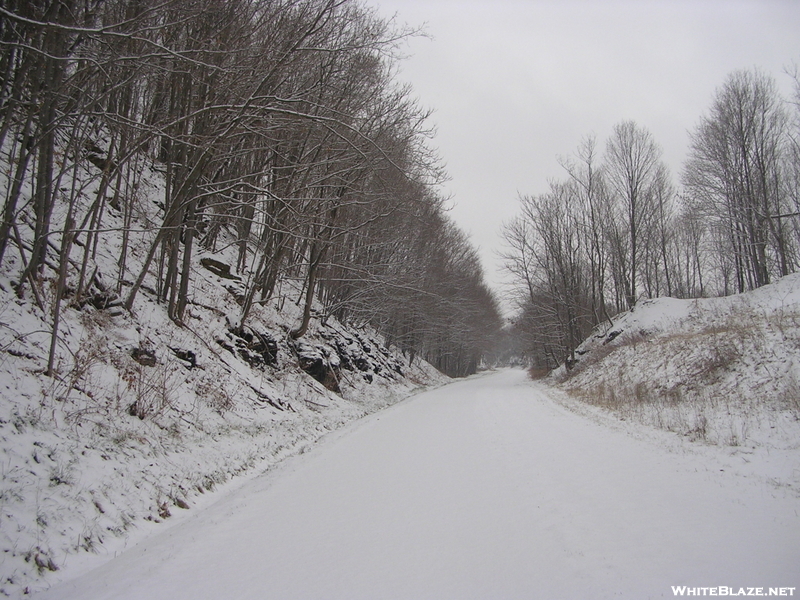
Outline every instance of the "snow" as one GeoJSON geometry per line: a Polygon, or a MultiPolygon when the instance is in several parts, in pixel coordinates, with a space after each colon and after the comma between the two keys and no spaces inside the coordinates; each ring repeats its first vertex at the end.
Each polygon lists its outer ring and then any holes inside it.
{"type": "Polygon", "coordinates": [[[237,484],[232,479],[246,479],[271,468],[289,456],[303,451],[322,435],[399,400],[420,388],[447,380],[423,361],[407,367],[400,355],[382,348],[368,332],[349,331],[339,325],[324,327],[315,324],[305,343],[308,348],[323,347],[331,353],[329,364],[339,356],[325,345],[323,335],[335,340],[340,333],[351,341],[359,335],[359,349],[367,348],[372,354],[358,363],[365,369],[340,369],[340,394],[331,392],[299,368],[284,340],[279,343],[278,365],[251,367],[237,353],[213,349],[214,339],[227,333],[225,326],[203,316],[202,337],[171,324],[158,306],[142,318],[119,317],[101,327],[93,319],[108,319],[98,312],[69,311],[65,317],[65,338],[83,364],[82,370],[69,370],[53,381],[42,374],[48,343],[46,328],[27,303],[17,303],[10,294],[0,296],[5,308],[0,316],[0,344],[15,354],[5,353],[0,364],[0,595],[18,596],[74,576],[162,529],[237,484]],[[141,367],[131,357],[131,348],[151,347],[157,363],[141,367]],[[197,367],[176,356],[171,348],[193,349],[197,358],[197,367]],[[128,407],[139,401],[146,418],[141,419],[128,407]]]}
{"type": "MultiPolygon", "coordinates": [[[[101,567],[36,597],[43,599],[269,599],[377,599],[648,598],[673,597],[671,586],[800,587],[800,502],[793,488],[768,482],[758,458],[747,449],[703,445],[637,424],[620,422],[597,410],[590,419],[569,409],[571,402],[564,394],[528,380],[523,371],[508,370],[455,383],[420,394],[329,435],[308,452],[286,460],[280,467],[142,542],[101,567]]],[[[795,451],[792,465],[800,470],[795,451]]]]}
{"type": "MultiPolygon", "coordinates": [[[[106,232],[86,272],[96,274],[88,302],[76,305],[70,296],[63,300],[54,377],[45,377],[52,327],[54,269],[45,269],[38,292],[45,310],[37,307],[29,284],[20,299],[14,285],[21,271],[19,248],[10,244],[0,268],[0,596],[20,597],[72,578],[179,521],[248,480],[311,446],[321,436],[402,399],[417,390],[440,384],[448,379],[422,360],[412,363],[367,326],[323,321],[319,304],[299,352],[286,333],[300,322],[302,290],[296,281],[282,279],[271,299],[253,306],[244,331],[238,329],[242,283],[252,272],[225,275],[225,269],[237,264],[237,252],[229,233],[221,232],[218,252],[201,251],[193,262],[188,305],[181,325],[169,319],[147,276],[130,313],[119,306],[138,274],[163,215],[164,177],[153,167],[147,167],[135,198],[135,222],[121,296],[108,305],[90,300],[113,296],[121,251],[122,215],[110,205],[102,223],[106,232]],[[313,360],[316,375],[303,369],[303,357],[313,360]]],[[[99,170],[83,164],[78,168],[84,193],[78,196],[78,214],[84,214],[98,192],[99,170]]],[[[9,137],[0,153],[0,190],[7,186],[9,137]]],[[[29,250],[34,229],[20,216],[20,236],[29,250]]],[[[55,233],[63,226],[64,206],[58,206],[51,225],[55,233]]],[[[67,287],[77,288],[77,274],[71,271],[67,287]]],[[[21,196],[31,197],[27,182],[21,196]]],[[[59,234],[50,238],[58,248],[59,234]]]]}
{"type": "MultiPolygon", "coordinates": [[[[562,366],[550,379],[579,399],[612,411],[623,419],[634,420],[688,436],[704,443],[755,448],[796,449],[800,441],[800,274],[793,274],[753,291],[727,297],[684,300],[662,298],[641,302],[633,310],[615,317],[613,324],[605,323],[577,349],[578,363],[569,373],[562,366]]],[[[800,490],[799,472],[792,483],[800,490]]]]}

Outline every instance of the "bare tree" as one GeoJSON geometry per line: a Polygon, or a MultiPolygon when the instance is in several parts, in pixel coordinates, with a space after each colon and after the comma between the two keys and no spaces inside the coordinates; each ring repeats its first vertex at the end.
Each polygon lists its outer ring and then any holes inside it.
{"type": "Polygon", "coordinates": [[[788,229],[779,215],[792,209],[787,202],[785,178],[787,127],[787,117],[773,79],[757,71],[739,71],[732,74],[716,93],[709,115],[702,118],[692,137],[691,151],[684,170],[684,185],[708,216],[719,221],[727,233],[729,247],[732,254],[738,292],[768,284],[772,275],[786,275],[795,268],[797,252],[788,235],[788,229]]]}
{"type": "Polygon", "coordinates": [[[504,228],[504,234],[510,250],[505,255],[507,267],[527,293],[522,304],[530,322],[536,322],[537,340],[543,353],[556,361],[551,368],[562,362],[575,363],[575,350],[598,320],[593,301],[592,267],[586,247],[592,240],[585,227],[582,205],[582,187],[573,180],[564,183],[553,182],[549,193],[534,197],[524,195],[521,199],[521,215],[504,228]]]}
{"type": "Polygon", "coordinates": [[[631,121],[625,121],[616,125],[607,143],[605,159],[605,171],[609,185],[618,205],[622,221],[625,225],[627,240],[627,254],[625,258],[624,273],[625,298],[629,308],[633,307],[639,295],[638,273],[641,268],[642,241],[647,239],[648,233],[645,229],[655,210],[653,189],[658,179],[661,157],[661,151],[649,132],[631,121]]]}
{"type": "Polygon", "coordinates": [[[602,168],[598,163],[596,138],[592,135],[585,138],[578,147],[574,157],[560,160],[562,166],[577,185],[577,192],[580,200],[579,217],[582,218],[581,228],[586,238],[585,251],[589,266],[591,286],[591,309],[597,323],[602,319],[610,320],[607,308],[606,293],[609,257],[609,246],[606,234],[608,222],[613,218],[612,207],[602,168]]]}
{"type": "Polygon", "coordinates": [[[354,0],[195,0],[179,3],[144,0],[110,0],[100,3],[58,2],[5,2],[0,11],[0,140],[8,148],[9,180],[0,227],[0,261],[16,246],[19,256],[18,294],[32,293],[53,319],[49,373],[53,374],[62,300],[77,306],[100,295],[125,294],[124,305],[132,311],[143,288],[164,304],[169,316],[180,324],[192,299],[192,283],[198,245],[212,253],[223,243],[237,246],[236,269],[245,286],[239,325],[245,324],[255,303],[268,301],[284,281],[290,281],[304,315],[290,334],[298,338],[308,331],[315,302],[322,301],[326,313],[372,325],[412,354],[428,356],[454,375],[473,372],[500,320],[495,300],[484,284],[476,251],[444,215],[435,187],[444,174],[438,157],[429,148],[428,114],[395,79],[398,44],[413,32],[354,0]],[[146,166],[165,182],[158,210],[143,205],[140,187],[146,166]],[[120,250],[115,273],[104,273],[99,256],[110,233],[120,235],[120,250]],[[37,291],[43,282],[53,282],[54,296],[43,301],[37,291]]]}

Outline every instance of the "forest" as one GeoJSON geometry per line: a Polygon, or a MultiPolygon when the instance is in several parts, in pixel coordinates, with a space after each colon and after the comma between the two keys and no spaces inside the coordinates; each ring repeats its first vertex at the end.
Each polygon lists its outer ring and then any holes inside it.
{"type": "Polygon", "coordinates": [[[438,186],[447,176],[432,146],[429,113],[395,77],[403,40],[418,33],[353,0],[110,0],[9,0],[0,7],[0,146],[4,159],[0,262],[10,273],[16,295],[33,299],[52,324],[49,375],[53,374],[61,311],[101,297],[135,311],[142,289],[152,290],[175,323],[181,323],[192,297],[192,266],[200,255],[235,246],[236,264],[220,266],[244,281],[237,326],[244,327],[254,305],[269,301],[284,284],[293,286],[304,315],[287,334],[294,340],[304,336],[320,302],[323,320],[331,316],[357,326],[370,326],[409,357],[422,356],[445,373],[457,376],[472,373],[502,324],[496,300],[485,284],[477,251],[449,217],[438,186]],[[115,272],[98,272],[96,255],[109,238],[122,239],[115,272]],[[164,191],[156,213],[144,203],[147,172],[163,177],[164,191]],[[121,217],[121,227],[108,219],[112,213],[121,217]]]}
{"type": "Polygon", "coordinates": [[[716,91],[710,107],[690,134],[690,146],[677,185],[663,160],[661,147],[646,128],[630,120],[617,123],[603,147],[593,135],[585,137],[573,155],[558,159],[566,175],[551,182],[548,192],[520,197],[520,213],[503,228],[505,265],[513,280],[519,314],[513,329],[533,365],[544,372],[562,364],[574,365],[576,349],[598,325],[622,311],[634,310],[639,300],[665,296],[687,298],[727,295],[753,290],[796,271],[800,262],[800,79],[795,71],[784,74],[793,77],[795,97],[783,98],[773,77],[755,69],[732,72],[716,91]]]}

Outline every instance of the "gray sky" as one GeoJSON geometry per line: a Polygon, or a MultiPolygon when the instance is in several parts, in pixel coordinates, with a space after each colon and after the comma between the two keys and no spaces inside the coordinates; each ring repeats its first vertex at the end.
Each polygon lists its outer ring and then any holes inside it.
{"type": "Polygon", "coordinates": [[[653,132],[676,182],[688,147],[688,134],[711,104],[713,94],[731,71],[756,67],[772,75],[788,96],[793,86],[783,69],[800,62],[800,0],[627,0],[367,0],[386,18],[396,14],[400,22],[424,27],[431,38],[414,38],[406,48],[410,57],[401,64],[400,80],[411,82],[422,105],[436,110],[433,119],[438,132],[434,141],[451,177],[442,192],[453,196],[452,216],[480,249],[488,282],[496,288],[501,279],[496,252],[501,246],[500,226],[516,214],[519,194],[545,193],[550,179],[564,178],[557,157],[572,154],[584,136],[594,133],[602,150],[614,124],[629,118],[653,132]]]}

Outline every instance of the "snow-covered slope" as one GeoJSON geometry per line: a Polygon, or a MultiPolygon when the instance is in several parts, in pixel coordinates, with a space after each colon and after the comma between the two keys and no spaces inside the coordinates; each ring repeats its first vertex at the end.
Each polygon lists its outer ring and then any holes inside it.
{"type": "Polygon", "coordinates": [[[754,291],[728,297],[687,300],[664,298],[642,302],[634,310],[618,316],[611,325],[606,323],[578,349],[579,361],[569,373],[562,367],[551,376],[574,395],[590,403],[611,409],[623,418],[636,420],[711,443],[735,446],[797,448],[800,443],[800,274],[794,274],[754,291]]]}
{"type": "MultiPolygon", "coordinates": [[[[296,342],[286,333],[300,322],[299,290],[285,280],[269,302],[254,305],[245,328],[237,328],[244,273],[224,272],[237,262],[234,247],[225,239],[219,252],[200,255],[193,264],[191,299],[181,327],[172,322],[145,281],[131,313],[111,291],[119,257],[121,218],[111,206],[105,222],[108,229],[94,259],[91,295],[80,307],[63,303],[54,377],[45,377],[52,327],[52,270],[48,270],[37,293],[46,311],[40,309],[30,287],[18,298],[14,280],[20,271],[18,247],[9,248],[0,271],[0,595],[18,596],[61,579],[96,555],[111,555],[204,501],[237,476],[259,473],[309,446],[325,433],[404,398],[417,389],[445,382],[446,378],[422,360],[410,362],[368,329],[356,329],[315,314],[309,332],[296,342]]],[[[142,182],[143,208],[135,225],[147,231],[158,218],[158,200],[163,191],[159,173],[148,166],[142,182]]],[[[140,269],[148,240],[131,241],[130,273],[140,269]]],[[[97,183],[88,174],[86,201],[93,197],[97,183]]]]}
{"type": "MultiPolygon", "coordinates": [[[[171,323],[160,306],[149,300],[132,315],[116,310],[67,309],[63,344],[75,358],[54,379],[43,375],[50,329],[31,304],[17,300],[4,280],[0,292],[0,582],[0,593],[12,596],[60,578],[72,555],[83,553],[111,554],[157,525],[197,503],[200,498],[238,474],[260,472],[308,446],[326,432],[405,397],[414,390],[446,379],[421,360],[412,366],[367,331],[348,330],[331,318],[325,327],[316,321],[313,331],[296,344],[290,344],[284,330],[297,316],[290,300],[282,313],[267,305],[240,337],[230,330],[223,312],[194,305],[186,328],[171,323]]],[[[220,296],[213,274],[199,274],[202,297],[220,296]]]]}

